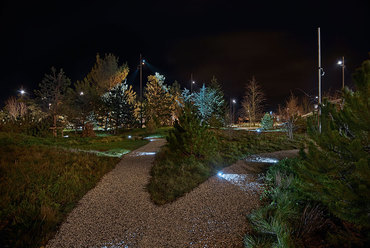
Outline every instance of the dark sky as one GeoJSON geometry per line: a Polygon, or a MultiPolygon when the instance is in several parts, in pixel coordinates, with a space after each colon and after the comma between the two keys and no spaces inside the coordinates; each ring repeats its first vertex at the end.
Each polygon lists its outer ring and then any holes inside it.
{"type": "Polygon", "coordinates": [[[321,26],[323,67],[326,73],[323,79],[323,88],[339,89],[341,85],[341,70],[335,63],[344,55],[346,62],[346,83],[350,84],[351,79],[350,75],[369,55],[370,48],[369,1],[246,1],[189,0],[185,1],[68,1],[2,1],[0,16],[0,41],[1,53],[0,82],[1,88],[0,99],[1,105],[7,97],[17,94],[17,90],[22,86],[29,92],[33,92],[45,73],[49,72],[51,67],[63,68],[72,81],[80,80],[88,73],[94,63],[96,54],[113,53],[119,57],[121,62],[127,62],[130,68],[129,82],[137,87],[139,78],[134,75],[141,52],[150,65],[144,72],[145,77],[155,70],[165,75],[170,85],[176,78],[183,86],[188,86],[191,72],[198,85],[209,82],[214,74],[222,84],[226,95],[237,98],[240,103],[245,83],[254,75],[261,84],[267,96],[267,108],[273,108],[276,104],[284,102],[291,90],[296,94],[302,94],[298,88],[315,96],[317,89],[317,27],[321,26]]]}

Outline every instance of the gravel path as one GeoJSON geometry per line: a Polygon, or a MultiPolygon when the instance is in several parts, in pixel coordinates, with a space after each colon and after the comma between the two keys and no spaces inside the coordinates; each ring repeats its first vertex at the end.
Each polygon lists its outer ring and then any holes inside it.
{"type": "MultiPolygon", "coordinates": [[[[156,247],[242,247],[243,236],[248,230],[246,215],[259,205],[260,184],[256,176],[266,165],[260,161],[256,162],[239,161],[233,165],[224,169],[222,176],[214,176],[186,195],[173,203],[160,207],[153,204],[145,188],[149,178],[149,173],[155,152],[164,144],[165,140],[155,140],[133,152],[125,155],[116,168],[102,178],[98,185],[84,196],[80,201],[78,205],[69,215],[54,238],[48,242],[47,247],[141,247],[156,247]]],[[[279,158],[287,156],[286,154],[272,153],[272,157],[279,158]]],[[[293,156],[297,151],[286,153],[293,156]]]]}

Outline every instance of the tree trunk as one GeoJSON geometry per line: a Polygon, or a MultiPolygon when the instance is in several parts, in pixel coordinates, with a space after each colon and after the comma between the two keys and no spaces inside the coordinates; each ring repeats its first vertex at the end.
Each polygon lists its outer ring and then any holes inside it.
{"type": "Polygon", "coordinates": [[[53,136],[56,137],[57,137],[57,132],[56,121],[56,117],[57,117],[54,113],[53,118],[53,128],[54,126],[53,131],[53,136]]]}

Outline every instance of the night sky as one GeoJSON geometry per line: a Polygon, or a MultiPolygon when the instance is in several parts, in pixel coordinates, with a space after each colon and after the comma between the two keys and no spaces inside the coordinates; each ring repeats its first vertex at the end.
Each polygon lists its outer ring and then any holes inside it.
{"type": "Polygon", "coordinates": [[[311,95],[317,95],[317,27],[321,27],[323,67],[326,73],[323,79],[323,88],[336,90],[341,87],[341,70],[335,62],[345,55],[346,65],[346,84],[351,84],[351,74],[369,55],[370,48],[369,23],[370,1],[245,1],[222,1],[200,0],[176,1],[75,1],[51,1],[47,2],[33,1],[2,1],[0,19],[0,41],[1,53],[0,82],[1,86],[0,107],[10,95],[16,95],[19,88],[23,86],[27,92],[32,92],[52,66],[63,68],[72,81],[81,80],[90,70],[95,61],[96,54],[112,53],[118,56],[122,63],[127,62],[130,69],[129,83],[138,88],[138,77],[135,73],[141,52],[149,64],[144,70],[144,77],[157,71],[165,75],[167,84],[172,84],[175,79],[188,88],[191,72],[198,86],[209,81],[214,74],[222,85],[227,97],[234,97],[241,101],[245,83],[254,75],[262,86],[267,97],[266,108],[274,109],[276,104],[283,103],[292,90],[293,94],[302,95],[301,89],[311,95]]]}

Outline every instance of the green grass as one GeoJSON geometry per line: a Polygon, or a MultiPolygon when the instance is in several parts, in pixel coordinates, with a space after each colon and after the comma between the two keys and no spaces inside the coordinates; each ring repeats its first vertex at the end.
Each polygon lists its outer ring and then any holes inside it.
{"type": "Polygon", "coordinates": [[[77,135],[72,135],[68,138],[43,138],[11,133],[0,133],[0,247],[39,247],[45,244],[54,234],[58,227],[84,194],[95,186],[99,180],[119,162],[119,157],[128,152],[148,143],[149,141],[134,137],[130,139],[122,135],[118,136],[111,136],[105,135],[92,138],[82,138],[77,135]],[[86,152],[76,152],[81,150],[86,152]]]}
{"type": "Polygon", "coordinates": [[[60,149],[44,146],[7,144],[1,143],[0,148],[0,224],[1,247],[39,247],[47,242],[53,235],[57,227],[85,193],[96,185],[100,178],[114,167],[118,162],[119,158],[102,157],[91,154],[70,152],[60,149]]]}
{"type": "Polygon", "coordinates": [[[109,156],[117,156],[119,157],[148,143],[150,141],[136,137],[133,137],[130,139],[124,136],[106,136],[88,137],[84,138],[77,135],[67,135],[71,137],[65,138],[59,137],[55,138],[51,137],[45,138],[29,136],[21,134],[4,133],[0,133],[0,144],[5,144],[33,145],[50,146],[61,147],[69,149],[76,149],[82,151],[96,152],[97,154],[109,156]]]}
{"type": "Polygon", "coordinates": [[[300,147],[304,139],[304,136],[298,136],[293,140],[289,140],[284,133],[263,133],[249,132],[242,130],[214,130],[218,144],[217,155],[211,156],[211,159],[204,160],[172,152],[168,147],[164,147],[157,155],[154,165],[151,170],[151,178],[147,187],[152,199],[155,204],[162,205],[171,202],[189,192],[215,174],[219,170],[250,154],[278,151],[279,150],[296,149],[300,147]]]}

